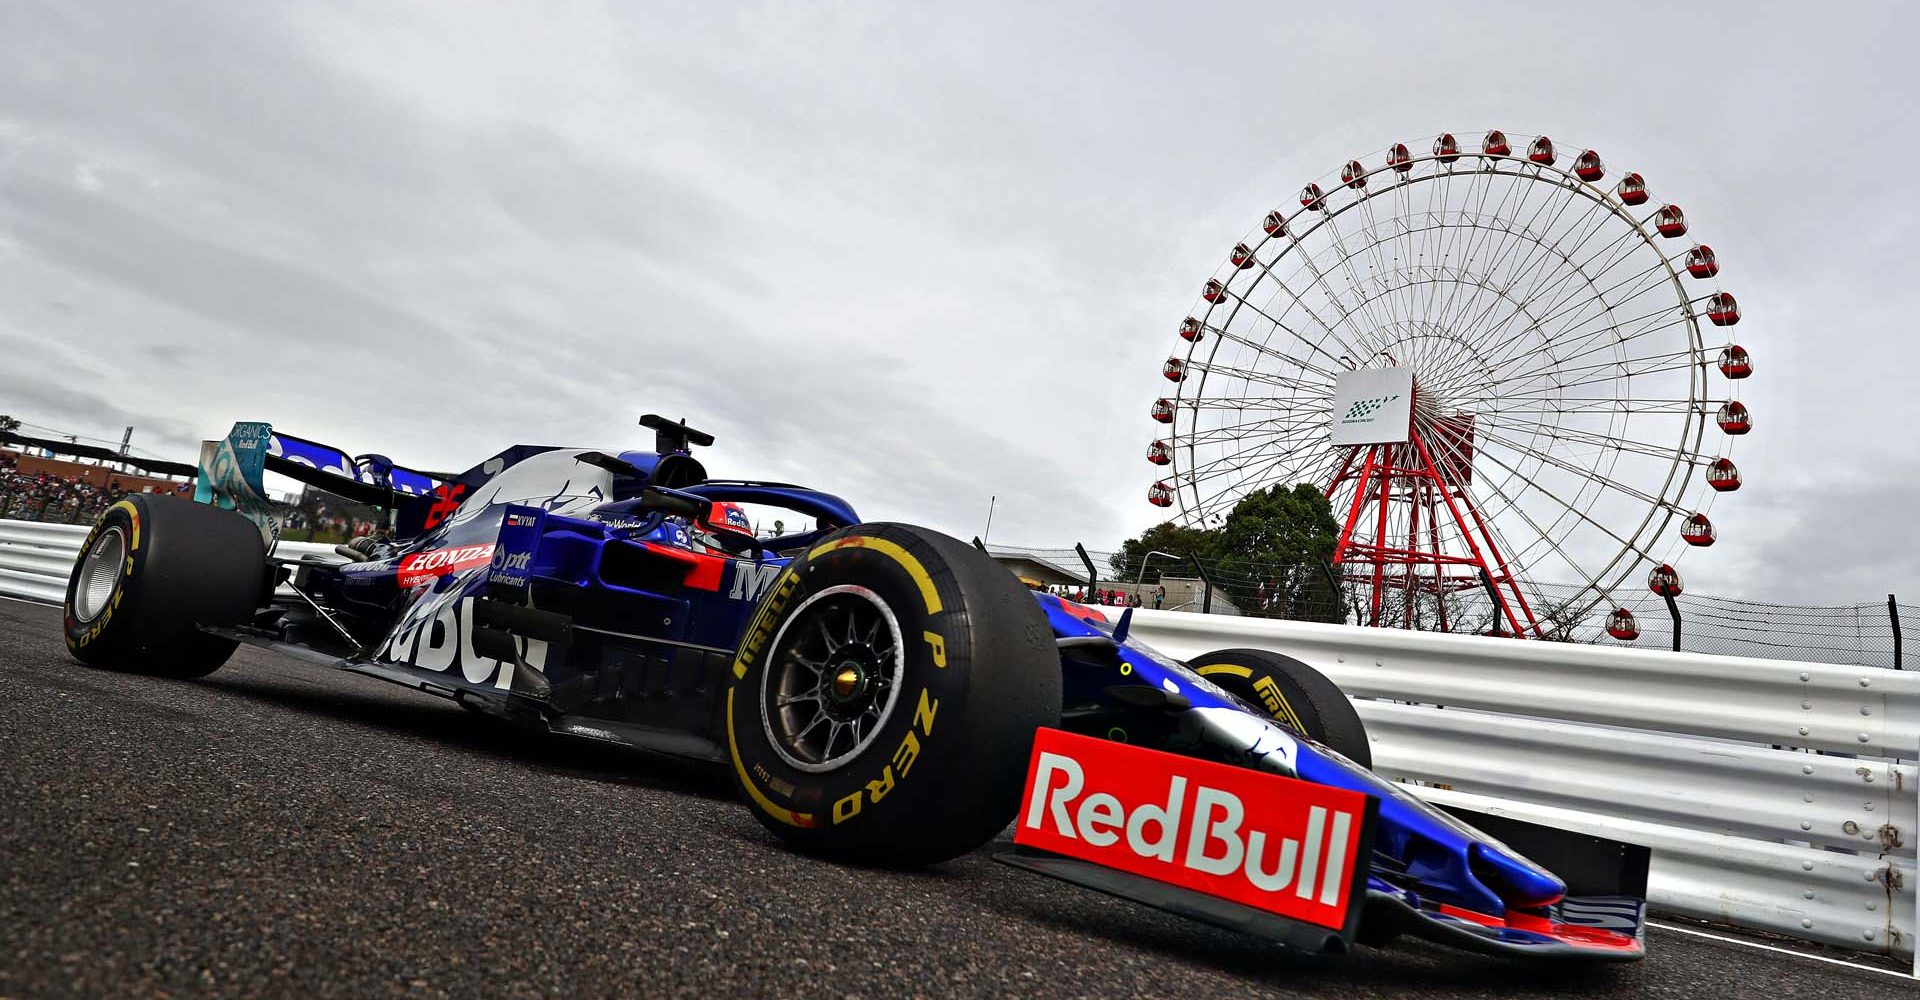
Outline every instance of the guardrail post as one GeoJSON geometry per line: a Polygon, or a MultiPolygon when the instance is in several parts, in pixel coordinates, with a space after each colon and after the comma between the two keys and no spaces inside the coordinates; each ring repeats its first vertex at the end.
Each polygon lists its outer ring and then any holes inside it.
{"type": "Polygon", "coordinates": [[[1893,666],[1895,670],[1902,669],[1902,647],[1903,639],[1895,595],[1889,593],[1887,603],[1893,637],[1893,666]]]}
{"type": "Polygon", "coordinates": [[[1341,601],[1342,589],[1331,562],[1322,561],[1318,564],[1330,586],[1329,599],[1335,608],[1342,610],[1344,615],[1344,608],[1341,601]]]}
{"type": "Polygon", "coordinates": [[[1489,574],[1485,568],[1481,568],[1479,575],[1491,602],[1493,609],[1490,620],[1491,624],[1489,635],[1497,637],[1506,635],[1501,623],[1501,611],[1503,604],[1496,587],[1489,574]]]}
{"type": "Polygon", "coordinates": [[[1196,555],[1189,553],[1189,558],[1203,582],[1203,603],[1202,610],[1203,614],[1211,614],[1211,600],[1213,595],[1214,585],[1209,574],[1196,555]]]}
{"type": "Polygon", "coordinates": [[[1672,650],[1678,653],[1681,649],[1681,616],[1674,596],[1670,593],[1663,594],[1672,622],[1672,650]]]}
{"type": "Polygon", "coordinates": [[[1093,596],[1097,584],[1098,574],[1093,561],[1082,543],[1075,542],[1075,550],[1088,571],[1088,580],[1086,597],[1089,602],[1094,600],[1093,596]]]}

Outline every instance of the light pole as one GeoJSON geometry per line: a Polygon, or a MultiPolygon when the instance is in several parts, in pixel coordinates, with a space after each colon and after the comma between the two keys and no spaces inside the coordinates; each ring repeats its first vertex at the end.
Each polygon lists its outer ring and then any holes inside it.
{"type": "Polygon", "coordinates": [[[1136,580],[1136,593],[1138,593],[1143,581],[1145,568],[1152,557],[1157,555],[1175,559],[1180,557],[1168,552],[1154,550],[1144,555],[1136,580]]]}

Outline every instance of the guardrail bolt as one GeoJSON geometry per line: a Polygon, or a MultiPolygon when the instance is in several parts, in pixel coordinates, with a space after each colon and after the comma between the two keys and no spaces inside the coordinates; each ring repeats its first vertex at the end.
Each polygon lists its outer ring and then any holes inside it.
{"type": "Polygon", "coordinates": [[[1860,831],[1860,826],[1855,820],[1846,820],[1842,826],[1843,832],[1849,835],[1857,835],[1860,831]]]}

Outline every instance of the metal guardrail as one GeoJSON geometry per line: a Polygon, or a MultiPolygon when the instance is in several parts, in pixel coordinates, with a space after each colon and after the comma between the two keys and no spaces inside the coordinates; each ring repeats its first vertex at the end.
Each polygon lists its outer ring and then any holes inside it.
{"type": "MultiPolygon", "coordinates": [[[[79,549],[91,526],[0,519],[0,596],[56,604],[62,601],[79,549]]],[[[277,554],[287,556],[317,555],[337,561],[332,544],[281,542],[276,550],[277,554]]]]}
{"type": "Polygon", "coordinates": [[[1651,901],[1668,911],[1861,950],[1912,955],[1917,931],[1915,842],[1919,837],[1920,675],[1869,668],[1137,610],[1130,634],[1183,659],[1221,648],[1260,647],[1293,656],[1324,672],[1354,699],[1372,738],[1375,770],[1433,800],[1652,847],[1651,901]]]}
{"type": "MultiPolygon", "coordinates": [[[[1856,667],[1682,654],[1135,609],[1132,633],[1173,656],[1190,657],[1212,649],[1252,646],[1290,654],[1323,671],[1353,697],[1373,739],[1376,771],[1436,801],[1646,845],[1654,850],[1651,901],[1664,910],[1867,951],[1912,955],[1917,929],[1915,843],[1919,838],[1920,675],[1856,667]]],[[[0,520],[0,595],[58,603],[86,528],[0,520]]],[[[286,542],[283,554],[330,553],[330,546],[286,542]]]]}

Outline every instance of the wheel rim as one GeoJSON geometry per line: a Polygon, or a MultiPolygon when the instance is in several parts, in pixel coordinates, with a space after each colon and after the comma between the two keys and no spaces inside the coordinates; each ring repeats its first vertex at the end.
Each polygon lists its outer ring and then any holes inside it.
{"type": "Polygon", "coordinates": [[[854,758],[872,744],[894,710],[904,669],[904,647],[898,622],[885,601],[868,588],[842,584],[811,595],[776,632],[760,698],[764,733],[785,764],[809,773],[827,772],[854,758]]]}
{"type": "Polygon", "coordinates": [[[80,621],[89,622],[98,617],[107,606],[116,588],[126,553],[125,536],[117,526],[108,529],[97,539],[84,558],[75,591],[75,614],[80,621]]]}

